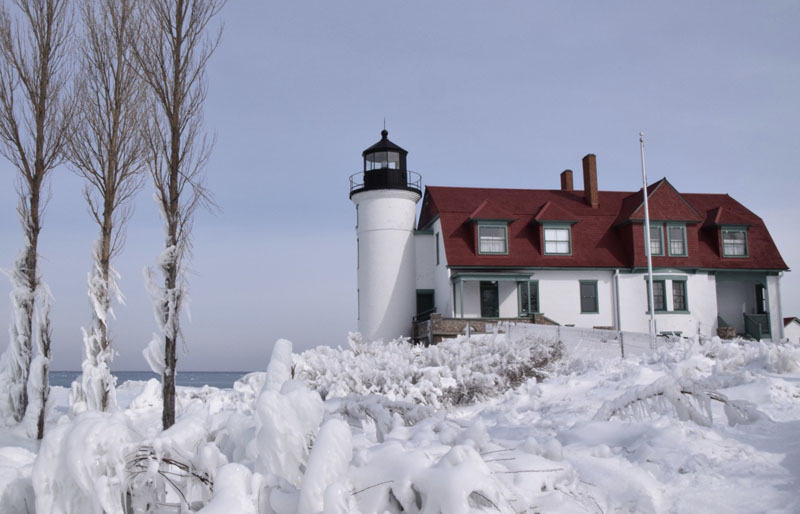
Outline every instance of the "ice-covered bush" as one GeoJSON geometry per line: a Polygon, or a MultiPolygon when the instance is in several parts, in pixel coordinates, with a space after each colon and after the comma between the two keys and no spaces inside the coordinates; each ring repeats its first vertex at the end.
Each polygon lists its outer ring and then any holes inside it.
{"type": "Polygon", "coordinates": [[[47,432],[34,465],[32,479],[36,497],[36,512],[54,513],[123,514],[123,501],[127,475],[125,470],[128,453],[137,440],[137,436],[131,428],[125,415],[121,413],[111,414],[87,411],[70,422],[53,427],[47,432]]]}
{"type": "Polygon", "coordinates": [[[531,378],[540,379],[547,375],[551,365],[561,356],[562,348],[558,342],[544,340],[525,333],[460,337],[427,347],[412,344],[406,339],[399,339],[386,343],[364,343],[358,335],[350,335],[350,349],[335,349],[328,347],[318,347],[294,357],[295,375],[319,391],[324,398],[342,397],[351,394],[367,395],[380,394],[392,399],[435,406],[465,404],[501,394],[531,378]]]}

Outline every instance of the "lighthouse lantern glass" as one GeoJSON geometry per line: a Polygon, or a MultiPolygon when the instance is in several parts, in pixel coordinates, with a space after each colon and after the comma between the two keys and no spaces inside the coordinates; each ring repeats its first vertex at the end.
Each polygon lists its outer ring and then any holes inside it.
{"type": "Polygon", "coordinates": [[[376,152],[365,156],[366,160],[366,171],[386,168],[391,169],[400,169],[400,157],[399,152],[385,151],[383,152],[376,152]]]}

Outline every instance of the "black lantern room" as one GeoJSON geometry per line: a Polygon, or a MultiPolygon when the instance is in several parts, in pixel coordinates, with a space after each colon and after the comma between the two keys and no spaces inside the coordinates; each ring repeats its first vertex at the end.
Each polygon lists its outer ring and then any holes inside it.
{"type": "Polygon", "coordinates": [[[421,194],[421,180],[418,174],[407,170],[406,160],[408,152],[388,139],[388,131],[384,129],[381,133],[382,139],[362,152],[363,160],[363,172],[357,173],[350,177],[350,196],[361,191],[389,189],[397,189],[415,191],[421,194]]]}

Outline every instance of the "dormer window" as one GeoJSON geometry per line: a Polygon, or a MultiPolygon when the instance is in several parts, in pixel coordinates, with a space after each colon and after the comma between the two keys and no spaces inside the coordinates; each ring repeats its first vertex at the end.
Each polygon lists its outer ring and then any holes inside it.
{"type": "Polygon", "coordinates": [[[723,227],[721,231],[722,243],[722,253],[723,257],[748,257],[748,250],[746,233],[746,229],[741,227],[723,227]]]}
{"type": "Polygon", "coordinates": [[[484,222],[479,222],[477,229],[478,233],[478,254],[491,254],[508,255],[507,227],[507,223],[503,222],[496,223],[484,222]]]}
{"type": "Polygon", "coordinates": [[[652,256],[664,256],[664,251],[662,226],[658,225],[650,225],[650,252],[652,256]]]}
{"type": "Polygon", "coordinates": [[[567,224],[558,225],[556,224],[546,224],[543,228],[543,234],[544,254],[549,255],[571,255],[572,251],[571,238],[571,226],[567,224]]]}
{"type": "Polygon", "coordinates": [[[685,225],[667,225],[668,248],[670,256],[687,256],[686,233],[686,229],[685,225]]]}

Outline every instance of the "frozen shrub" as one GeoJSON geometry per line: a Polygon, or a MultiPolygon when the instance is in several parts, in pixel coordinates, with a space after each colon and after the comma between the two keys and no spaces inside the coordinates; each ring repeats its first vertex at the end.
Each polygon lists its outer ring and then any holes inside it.
{"type": "Polygon", "coordinates": [[[533,378],[540,380],[547,375],[552,364],[562,356],[562,345],[556,341],[548,341],[523,333],[516,334],[479,335],[448,340],[430,347],[414,345],[402,338],[386,343],[364,343],[358,335],[350,334],[349,349],[315,348],[295,357],[295,375],[313,387],[325,398],[343,397],[352,394],[364,395],[379,394],[391,399],[434,406],[464,404],[499,395],[533,378]]]}

